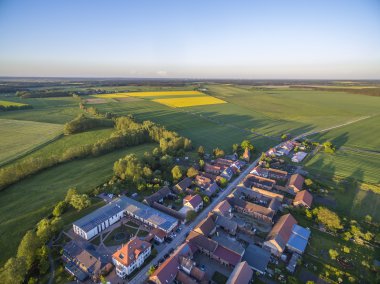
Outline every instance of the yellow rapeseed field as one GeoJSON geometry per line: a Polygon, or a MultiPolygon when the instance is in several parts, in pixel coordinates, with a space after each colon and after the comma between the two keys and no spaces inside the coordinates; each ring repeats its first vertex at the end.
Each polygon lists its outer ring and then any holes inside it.
{"type": "Polygon", "coordinates": [[[162,99],[154,99],[153,101],[172,107],[187,107],[205,105],[219,104],[226,103],[226,102],[217,98],[210,96],[200,96],[198,97],[174,98],[162,99]]]}
{"type": "Polygon", "coordinates": [[[120,93],[104,94],[94,95],[94,97],[101,98],[114,98],[133,97],[151,97],[170,96],[174,96],[195,95],[204,95],[204,94],[198,91],[154,91],[150,92],[126,92],[120,93]]]}
{"type": "Polygon", "coordinates": [[[12,106],[26,106],[27,104],[15,102],[6,101],[0,100],[0,105],[3,106],[7,106],[5,107],[12,106]]]}

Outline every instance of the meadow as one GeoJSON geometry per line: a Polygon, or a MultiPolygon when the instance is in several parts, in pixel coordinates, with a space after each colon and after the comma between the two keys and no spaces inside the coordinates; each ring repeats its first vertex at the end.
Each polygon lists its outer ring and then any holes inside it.
{"type": "Polygon", "coordinates": [[[2,252],[0,255],[0,266],[11,256],[15,253],[19,242],[26,231],[31,228],[42,218],[48,215],[56,203],[64,198],[68,188],[72,187],[76,187],[79,192],[87,192],[106,181],[112,174],[113,163],[119,158],[131,153],[142,156],[144,152],[152,150],[155,144],[148,144],[124,149],[104,155],[98,157],[72,161],[46,170],[40,173],[23,180],[0,193],[0,249],[2,252]]]}
{"type": "Polygon", "coordinates": [[[62,134],[63,130],[63,126],[59,124],[46,123],[29,121],[16,120],[4,119],[0,119],[0,131],[1,135],[0,146],[0,165],[16,156],[19,156],[41,145],[62,134]]]}
{"type": "Polygon", "coordinates": [[[196,96],[194,95],[204,96],[204,94],[198,91],[149,91],[145,92],[144,91],[140,92],[124,92],[120,93],[102,94],[94,95],[94,97],[101,98],[109,98],[132,97],[147,97],[152,98],[161,97],[180,96],[178,97],[185,96],[196,96]]]}

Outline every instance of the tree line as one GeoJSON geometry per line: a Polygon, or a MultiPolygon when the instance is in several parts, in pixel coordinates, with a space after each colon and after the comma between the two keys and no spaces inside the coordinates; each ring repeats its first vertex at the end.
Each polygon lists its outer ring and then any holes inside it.
{"type": "Polygon", "coordinates": [[[26,105],[10,105],[4,106],[6,105],[0,105],[0,111],[13,111],[18,110],[29,109],[34,108],[30,105],[24,104],[26,105]]]}
{"type": "Polygon", "coordinates": [[[26,177],[37,173],[48,168],[71,160],[84,158],[90,156],[97,156],[105,154],[115,150],[129,146],[135,146],[150,142],[159,142],[160,150],[163,154],[178,155],[183,151],[191,149],[191,140],[178,135],[176,132],[170,131],[164,127],[149,121],[145,121],[142,123],[137,122],[130,116],[126,117],[119,117],[115,119],[115,131],[107,138],[101,139],[94,143],[78,147],[76,146],[68,148],[62,155],[56,155],[36,157],[29,158],[0,169],[0,191],[26,177]]]}
{"type": "Polygon", "coordinates": [[[83,114],[80,114],[74,119],[64,125],[64,134],[66,135],[83,132],[92,129],[107,127],[111,127],[115,124],[114,123],[113,121],[108,119],[92,118],[88,117],[83,114]]]}

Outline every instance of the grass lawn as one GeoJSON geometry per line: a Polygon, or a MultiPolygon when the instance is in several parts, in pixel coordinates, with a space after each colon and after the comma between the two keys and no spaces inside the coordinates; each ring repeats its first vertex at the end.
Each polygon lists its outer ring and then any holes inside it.
{"type": "Polygon", "coordinates": [[[0,251],[2,251],[0,258],[1,265],[11,256],[15,253],[18,245],[25,232],[32,227],[42,218],[48,215],[56,203],[64,198],[68,188],[76,186],[79,192],[87,192],[107,180],[112,174],[112,168],[114,161],[123,156],[130,153],[134,153],[141,156],[146,151],[150,150],[154,147],[153,143],[144,145],[116,151],[99,157],[73,161],[45,170],[10,187],[0,193],[0,251]]]}
{"type": "Polygon", "coordinates": [[[228,279],[229,278],[224,275],[217,271],[213,274],[212,279],[212,280],[216,282],[218,284],[223,284],[227,282],[228,279]]]}
{"type": "MultiPolygon", "coordinates": [[[[113,246],[120,245],[127,242],[130,238],[132,235],[133,231],[132,228],[127,227],[122,225],[122,226],[119,227],[113,230],[104,241],[104,244],[107,246],[113,246]],[[124,234],[125,238],[119,240],[114,238],[120,234],[124,234]],[[132,229],[132,233],[131,231],[132,229]]],[[[137,229],[133,232],[135,233],[136,233],[137,229]]],[[[104,239],[104,234],[103,237],[104,239]]]]}
{"type": "Polygon", "coordinates": [[[27,152],[52,139],[60,135],[63,131],[63,126],[59,124],[45,123],[29,121],[14,120],[4,119],[0,119],[0,131],[1,135],[0,146],[0,164],[22,154],[27,152]]]}
{"type": "Polygon", "coordinates": [[[7,106],[5,107],[12,106],[26,106],[27,104],[16,102],[8,101],[0,100],[0,106],[7,106]]]}

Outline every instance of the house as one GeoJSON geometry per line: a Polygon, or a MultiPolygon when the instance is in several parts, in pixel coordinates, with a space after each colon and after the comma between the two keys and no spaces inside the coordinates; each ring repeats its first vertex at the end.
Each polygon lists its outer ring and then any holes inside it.
{"type": "Polygon", "coordinates": [[[123,216],[124,209],[121,198],[117,198],[106,205],[98,209],[78,220],[73,223],[73,231],[88,241],[110,226],[120,220],[123,216]]]}
{"type": "Polygon", "coordinates": [[[293,174],[290,178],[287,185],[288,190],[293,194],[295,194],[302,190],[302,189],[304,182],[304,178],[302,175],[298,174],[293,174]]]}
{"type": "Polygon", "coordinates": [[[194,229],[194,231],[205,236],[210,236],[215,233],[216,227],[216,225],[213,218],[213,214],[209,214],[208,216],[199,223],[198,224],[194,229]]]}
{"type": "Polygon", "coordinates": [[[261,274],[265,274],[268,264],[270,260],[271,254],[270,252],[258,246],[250,244],[246,249],[243,258],[253,270],[261,274]]]}
{"type": "Polygon", "coordinates": [[[254,187],[252,187],[251,191],[255,194],[255,198],[259,199],[260,200],[264,198],[269,199],[273,199],[275,198],[281,201],[282,202],[284,198],[284,196],[280,194],[273,192],[258,188],[254,187]]]}
{"type": "Polygon", "coordinates": [[[243,185],[247,188],[255,187],[271,191],[276,183],[276,181],[274,180],[262,177],[251,174],[249,174],[243,181],[243,185]]]}
{"type": "Polygon", "coordinates": [[[193,250],[188,243],[184,243],[167,259],[159,266],[149,278],[150,281],[157,284],[166,284],[173,283],[176,278],[179,271],[180,265],[180,257],[191,258],[193,254],[193,250]]]}
{"type": "Polygon", "coordinates": [[[136,269],[140,267],[149,256],[151,253],[151,244],[136,237],[134,237],[128,242],[115,252],[112,256],[112,261],[116,268],[116,273],[119,277],[124,278],[132,273],[136,269]]]}
{"type": "Polygon", "coordinates": [[[143,202],[144,203],[150,206],[155,202],[162,203],[164,199],[165,198],[172,194],[170,189],[168,186],[164,186],[159,190],[151,195],[145,198],[143,202]]]}
{"type": "Polygon", "coordinates": [[[198,175],[196,176],[194,181],[196,185],[202,189],[206,189],[212,182],[211,178],[207,177],[203,175],[198,175]]]}
{"type": "Polygon", "coordinates": [[[215,160],[215,164],[220,165],[227,167],[231,166],[234,161],[229,159],[223,158],[218,158],[215,160]]]}
{"type": "Polygon", "coordinates": [[[213,183],[209,185],[206,189],[203,190],[203,193],[209,197],[210,197],[214,196],[217,192],[219,188],[219,187],[216,182],[213,182],[213,183]]]}
{"type": "Polygon", "coordinates": [[[296,153],[295,153],[292,158],[292,160],[291,158],[292,162],[298,163],[302,162],[307,155],[308,155],[308,153],[300,151],[296,153]]]}
{"type": "Polygon", "coordinates": [[[224,216],[230,216],[231,212],[232,212],[232,208],[230,204],[229,204],[227,200],[224,200],[217,204],[213,210],[214,213],[224,216]]]}
{"type": "Polygon", "coordinates": [[[229,182],[233,176],[234,172],[231,167],[227,167],[227,169],[226,167],[222,173],[221,172],[221,177],[222,177],[228,180],[229,182]]]}
{"type": "Polygon", "coordinates": [[[310,230],[302,227],[296,224],[294,224],[292,228],[292,233],[286,245],[289,250],[296,253],[301,254],[305,251],[308,241],[310,237],[310,230]]]}
{"type": "Polygon", "coordinates": [[[256,166],[250,173],[261,177],[278,180],[286,180],[288,173],[285,171],[280,170],[276,169],[269,168],[265,168],[258,166],[256,166]]]}
{"type": "Polygon", "coordinates": [[[211,257],[219,262],[224,265],[225,265],[229,267],[233,267],[237,265],[241,260],[243,256],[234,251],[219,244],[216,249],[213,253],[211,257]]]}
{"type": "Polygon", "coordinates": [[[219,175],[222,171],[225,168],[220,166],[214,165],[212,165],[208,163],[205,163],[204,167],[204,171],[207,173],[210,173],[215,175],[219,175]]]}
{"type": "Polygon", "coordinates": [[[313,198],[312,194],[308,191],[306,190],[302,190],[297,193],[293,201],[293,205],[296,206],[302,206],[307,208],[311,208],[313,198]]]}
{"type": "Polygon", "coordinates": [[[250,284],[253,277],[253,272],[246,261],[242,261],[236,265],[234,269],[230,275],[226,284],[250,284]]]}
{"type": "Polygon", "coordinates": [[[196,212],[197,212],[203,208],[203,201],[201,196],[197,194],[195,195],[187,195],[183,200],[183,205],[191,210],[193,210],[196,212]]]}
{"type": "Polygon", "coordinates": [[[263,244],[263,248],[268,249],[272,254],[276,256],[280,256],[284,251],[292,233],[293,226],[297,223],[296,219],[290,214],[287,214],[282,216],[274,226],[268,235],[265,242],[263,244]]]}
{"type": "Polygon", "coordinates": [[[188,243],[194,246],[201,252],[211,257],[218,246],[218,243],[215,241],[202,234],[195,231],[191,231],[186,239],[188,243]]]}
{"type": "Polygon", "coordinates": [[[110,270],[109,266],[113,266],[107,262],[106,259],[96,253],[96,251],[91,250],[82,248],[79,244],[74,241],[71,241],[64,246],[63,251],[62,258],[65,263],[65,270],[75,277],[76,277],[81,281],[83,281],[89,277],[94,281],[98,281],[100,276],[105,272],[110,270]]]}
{"type": "Polygon", "coordinates": [[[277,154],[278,153],[281,155],[288,155],[294,148],[294,143],[292,141],[288,141],[284,143],[278,148],[281,148],[277,150],[277,154]]]}
{"type": "Polygon", "coordinates": [[[274,210],[243,200],[230,195],[229,197],[228,195],[228,202],[233,206],[236,211],[250,216],[259,221],[261,221],[267,223],[272,223],[272,220],[276,212],[274,210]]]}
{"type": "Polygon", "coordinates": [[[153,235],[155,240],[160,243],[163,243],[167,234],[163,231],[157,228],[154,228],[154,229],[150,231],[150,235],[151,234],[153,235]]]}
{"type": "Polygon", "coordinates": [[[192,179],[188,177],[186,177],[174,186],[174,189],[181,193],[181,192],[185,192],[192,184],[192,179]]]}
{"type": "Polygon", "coordinates": [[[246,162],[239,160],[238,160],[236,161],[235,162],[231,164],[231,166],[234,170],[235,169],[237,170],[233,172],[240,172],[242,169],[246,164],[246,162]]]}
{"type": "Polygon", "coordinates": [[[237,229],[238,226],[236,222],[222,215],[217,215],[216,217],[215,224],[222,229],[227,232],[231,235],[236,235],[237,229]]]}

